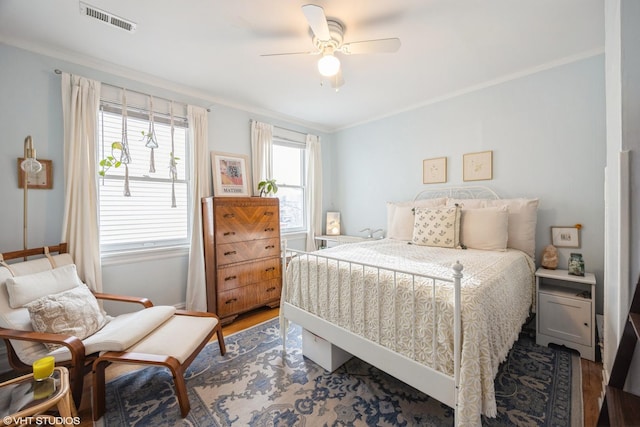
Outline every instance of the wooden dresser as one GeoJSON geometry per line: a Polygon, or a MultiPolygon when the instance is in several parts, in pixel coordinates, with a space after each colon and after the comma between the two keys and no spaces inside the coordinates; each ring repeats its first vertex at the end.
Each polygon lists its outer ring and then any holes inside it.
{"type": "Polygon", "coordinates": [[[206,270],[207,303],[208,311],[217,314],[223,324],[233,321],[237,315],[255,308],[266,305],[276,307],[280,304],[281,284],[281,269],[279,203],[278,198],[245,197],[208,197],[202,199],[205,262],[206,270]]]}

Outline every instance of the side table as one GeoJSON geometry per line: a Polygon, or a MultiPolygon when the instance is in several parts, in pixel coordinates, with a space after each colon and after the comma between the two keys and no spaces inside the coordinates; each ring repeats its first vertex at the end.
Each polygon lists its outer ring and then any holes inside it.
{"type": "Polygon", "coordinates": [[[52,376],[46,380],[39,382],[34,381],[32,374],[25,375],[0,384],[0,415],[4,426],[16,426],[33,424],[39,418],[49,418],[47,425],[78,425],[80,421],[70,391],[68,371],[66,367],[56,367],[52,376]],[[59,416],[43,414],[54,407],[58,410],[59,416]]]}
{"type": "Polygon", "coordinates": [[[537,328],[536,341],[537,345],[559,344],[580,351],[581,357],[595,362],[595,292],[596,280],[594,274],[586,272],[584,276],[569,275],[567,270],[548,270],[540,267],[535,273],[536,281],[537,308],[536,321],[537,328]]]}

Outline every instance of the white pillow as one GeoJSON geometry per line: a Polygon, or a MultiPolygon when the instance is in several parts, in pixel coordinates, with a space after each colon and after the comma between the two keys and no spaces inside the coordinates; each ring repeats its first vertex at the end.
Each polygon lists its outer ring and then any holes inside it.
{"type": "Polygon", "coordinates": [[[415,207],[415,221],[412,242],[419,245],[455,248],[459,246],[460,216],[461,209],[457,206],[448,207],[429,208],[415,207]]]}
{"type": "Polygon", "coordinates": [[[488,201],[488,206],[507,206],[509,211],[508,228],[508,238],[507,247],[520,250],[524,252],[531,257],[535,258],[535,238],[537,219],[537,211],[539,199],[532,199],[518,198],[516,199],[510,199],[494,200],[488,201]]]}
{"type": "Polygon", "coordinates": [[[497,207],[470,209],[462,209],[460,230],[460,243],[470,249],[493,250],[506,250],[508,238],[508,208],[505,206],[501,207],[497,207]]]}
{"type": "Polygon", "coordinates": [[[83,284],[77,274],[76,267],[73,263],[61,267],[32,274],[6,278],[6,285],[9,296],[9,303],[12,308],[18,308],[39,298],[50,294],[54,294],[71,289],[83,284]]]}
{"type": "Polygon", "coordinates": [[[463,209],[470,209],[483,208],[488,206],[489,199],[464,199],[448,198],[446,204],[448,206],[453,206],[457,204],[463,209]]]}
{"type": "Polygon", "coordinates": [[[457,203],[461,205],[463,209],[507,206],[509,211],[508,228],[508,240],[507,247],[520,250],[524,252],[533,258],[535,255],[535,233],[537,218],[538,199],[514,198],[516,199],[457,199],[449,198],[447,201],[447,206],[457,203]]]}
{"type": "MultiPolygon", "coordinates": [[[[101,310],[95,297],[86,286],[83,284],[72,289],[39,298],[25,305],[29,312],[34,331],[75,336],[81,340],[92,335],[108,323],[108,319],[101,310]]],[[[56,344],[44,343],[51,352],[60,346],[56,344]]]]}
{"type": "Polygon", "coordinates": [[[408,241],[412,240],[414,223],[414,213],[413,209],[416,207],[431,207],[444,206],[447,198],[437,198],[433,199],[423,199],[415,201],[397,202],[387,202],[387,237],[392,239],[408,241]]]}

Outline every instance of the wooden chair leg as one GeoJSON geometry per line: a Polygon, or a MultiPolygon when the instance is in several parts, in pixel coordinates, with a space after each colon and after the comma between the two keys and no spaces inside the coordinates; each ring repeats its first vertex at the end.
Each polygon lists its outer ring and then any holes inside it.
{"type": "Polygon", "coordinates": [[[80,406],[83,392],[84,378],[84,366],[75,366],[68,369],[69,371],[69,377],[71,385],[71,392],[73,400],[76,404],[76,405],[80,406]]]}
{"type": "Polygon", "coordinates": [[[173,376],[176,393],[181,412],[183,418],[187,416],[190,410],[190,404],[186,385],[184,377],[184,373],[180,370],[176,371],[170,366],[168,366],[171,371],[173,376]]]}
{"type": "Polygon", "coordinates": [[[222,330],[219,324],[217,327],[217,338],[220,350],[221,355],[225,355],[226,353],[226,348],[222,331],[222,330]]]}
{"type": "Polygon", "coordinates": [[[93,420],[96,421],[104,415],[105,409],[105,370],[109,363],[108,361],[97,360],[93,366],[93,388],[92,392],[93,396],[93,403],[92,407],[93,416],[93,420]]]}

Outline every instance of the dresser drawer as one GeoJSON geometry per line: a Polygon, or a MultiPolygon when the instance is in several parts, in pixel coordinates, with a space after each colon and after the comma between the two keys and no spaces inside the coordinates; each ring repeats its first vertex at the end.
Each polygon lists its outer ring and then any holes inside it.
{"type": "Polygon", "coordinates": [[[279,237],[279,224],[275,222],[259,222],[250,224],[230,223],[219,223],[216,229],[215,234],[216,243],[221,244],[237,242],[241,241],[254,240],[279,237]]]}
{"type": "Polygon", "coordinates": [[[275,279],[259,283],[256,290],[257,294],[258,301],[262,304],[271,301],[279,300],[281,295],[281,286],[282,282],[281,279],[275,279]]]}
{"type": "Polygon", "coordinates": [[[591,301],[565,297],[539,292],[539,305],[538,309],[539,323],[539,333],[562,339],[562,340],[588,346],[591,344],[591,301]]]}
{"type": "Polygon", "coordinates": [[[244,286],[227,291],[219,292],[218,297],[218,308],[217,315],[221,318],[248,310],[280,299],[281,287],[281,279],[273,279],[261,283],[244,286]]]}
{"type": "Polygon", "coordinates": [[[218,293],[217,305],[218,309],[216,314],[221,318],[234,314],[246,311],[257,305],[257,287],[253,285],[250,285],[218,293]]]}
{"type": "Polygon", "coordinates": [[[218,269],[217,274],[218,291],[225,291],[249,284],[267,281],[273,279],[279,279],[281,276],[281,262],[279,257],[275,257],[264,261],[251,262],[218,269]]]}
{"type": "Polygon", "coordinates": [[[265,239],[232,243],[226,244],[216,245],[217,265],[221,266],[234,263],[251,260],[270,257],[280,257],[280,238],[272,238],[270,239],[265,239]]]}
{"type": "Polygon", "coordinates": [[[249,224],[279,221],[279,208],[277,204],[272,205],[246,206],[241,207],[231,206],[220,206],[216,209],[214,220],[217,228],[223,223],[233,228],[238,224],[249,224]]]}

